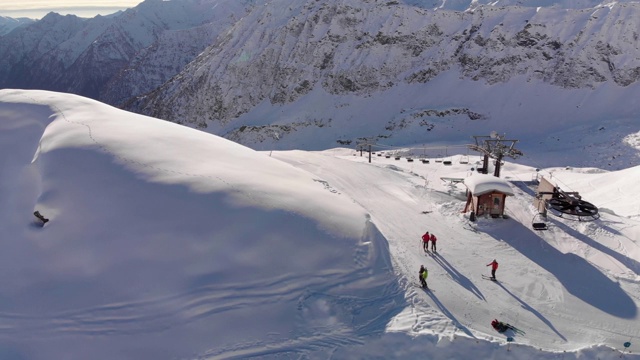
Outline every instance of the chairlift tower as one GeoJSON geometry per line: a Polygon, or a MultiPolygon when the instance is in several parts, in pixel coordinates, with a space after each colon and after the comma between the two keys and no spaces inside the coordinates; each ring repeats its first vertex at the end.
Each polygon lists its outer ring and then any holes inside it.
{"type": "Polygon", "coordinates": [[[492,131],[489,136],[473,136],[477,144],[472,144],[468,146],[470,150],[476,151],[484,154],[483,165],[479,172],[486,174],[488,173],[488,164],[489,158],[495,159],[495,165],[494,176],[499,178],[503,157],[509,157],[515,159],[523,155],[521,151],[515,148],[515,145],[519,140],[513,140],[505,139],[505,135],[499,135],[496,131],[492,131]]]}
{"type": "Polygon", "coordinates": [[[375,140],[373,139],[375,138],[360,138],[356,139],[356,149],[360,151],[362,157],[362,151],[366,148],[369,154],[368,162],[371,163],[372,146],[373,146],[377,145],[375,140]]]}

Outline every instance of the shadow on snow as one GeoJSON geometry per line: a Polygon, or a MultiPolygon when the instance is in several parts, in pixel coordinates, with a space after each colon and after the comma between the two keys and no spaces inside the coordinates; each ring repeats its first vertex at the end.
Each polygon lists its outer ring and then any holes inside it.
{"type": "Polygon", "coordinates": [[[475,295],[480,299],[484,301],[485,299],[484,295],[481,292],[468,278],[459,272],[443,257],[439,253],[435,253],[432,257],[443,269],[447,271],[453,280],[471,292],[475,295]]]}
{"type": "Polygon", "coordinates": [[[532,313],[548,326],[551,329],[562,339],[567,342],[567,340],[553,325],[549,320],[545,318],[542,314],[520,299],[519,297],[515,295],[510,291],[501,283],[497,281],[497,285],[499,286],[506,292],[510,295],[517,301],[519,302],[524,309],[529,311],[532,313]]]}
{"type": "Polygon", "coordinates": [[[457,319],[439,300],[434,294],[434,293],[430,291],[425,291],[428,295],[433,301],[440,311],[453,322],[456,327],[461,330],[470,337],[475,338],[471,331],[459,321],[457,319]]]}
{"type": "MultiPolygon", "coordinates": [[[[555,224],[558,228],[575,238],[583,242],[587,245],[601,252],[610,256],[623,264],[637,275],[640,275],[640,262],[639,262],[620,253],[582,234],[568,226],[560,222],[555,222],[555,224]]],[[[608,229],[608,226],[600,226],[612,232],[616,232],[618,231],[608,229]]]]}
{"type": "MultiPolygon", "coordinates": [[[[511,221],[503,225],[490,229],[489,235],[497,239],[502,239],[516,250],[555,276],[568,292],[585,302],[611,315],[623,318],[634,318],[637,314],[637,306],[627,293],[621,289],[620,285],[613,281],[583,258],[571,253],[562,253],[554,247],[543,241],[535,234],[521,224],[511,221]],[[518,236],[512,237],[515,232],[518,236]]],[[[581,235],[580,239],[588,244],[595,243],[581,235]]]]}

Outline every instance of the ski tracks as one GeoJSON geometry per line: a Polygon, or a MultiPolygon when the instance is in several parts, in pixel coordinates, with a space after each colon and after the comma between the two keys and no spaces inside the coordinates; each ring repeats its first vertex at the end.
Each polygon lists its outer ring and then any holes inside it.
{"type": "MultiPolygon", "coordinates": [[[[425,265],[431,270],[427,282],[436,281],[448,273],[434,259],[425,256],[421,248],[420,237],[425,229],[432,230],[445,238],[457,238],[456,231],[437,211],[427,214],[422,214],[423,206],[420,193],[424,193],[424,186],[416,184],[405,173],[398,171],[390,171],[366,164],[353,163],[348,172],[321,173],[324,179],[332,187],[353,197],[353,201],[359,204],[371,214],[372,221],[388,241],[389,251],[400,287],[404,289],[406,300],[411,304],[410,315],[404,313],[398,317],[406,324],[411,324],[410,328],[417,332],[446,333],[450,334],[462,331],[473,337],[467,326],[472,321],[468,319],[458,320],[455,314],[468,314],[471,305],[465,302],[452,301],[474,286],[465,283],[460,284],[463,288],[447,286],[437,295],[412,286],[418,283],[418,270],[420,263],[425,265]]],[[[315,161],[350,161],[327,157],[320,158],[290,159],[285,153],[276,157],[313,173],[318,167],[315,161]]],[[[325,164],[323,168],[334,168],[338,171],[344,167],[325,164]]],[[[454,252],[454,243],[446,243],[454,252]]],[[[483,297],[477,288],[474,295],[483,297]]],[[[455,267],[454,263],[447,268],[455,267]]]]}

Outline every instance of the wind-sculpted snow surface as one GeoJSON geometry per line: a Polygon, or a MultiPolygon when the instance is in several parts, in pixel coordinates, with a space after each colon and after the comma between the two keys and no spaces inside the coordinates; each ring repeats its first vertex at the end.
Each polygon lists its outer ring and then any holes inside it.
{"type": "Polygon", "coordinates": [[[400,310],[405,299],[392,271],[386,240],[372,224],[364,210],[345,195],[329,191],[315,176],[232,142],[168,122],[127,113],[87,99],[62,94],[2,90],[0,94],[0,153],[2,157],[0,223],[3,235],[0,270],[3,275],[0,340],[3,352],[17,359],[112,359],[116,358],[171,359],[206,354],[213,357],[256,356],[284,348],[327,348],[362,342],[362,337],[383,332],[387,323],[400,310]],[[36,209],[51,220],[41,229],[32,213],[36,209]]]}

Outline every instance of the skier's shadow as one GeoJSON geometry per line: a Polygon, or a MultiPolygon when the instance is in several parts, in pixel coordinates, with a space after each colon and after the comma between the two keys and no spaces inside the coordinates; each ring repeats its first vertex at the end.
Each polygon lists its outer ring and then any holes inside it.
{"type": "Polygon", "coordinates": [[[432,291],[425,291],[433,301],[440,311],[447,317],[452,320],[452,321],[457,328],[461,330],[470,337],[475,338],[475,337],[468,328],[458,321],[456,317],[439,301],[432,291]]]}
{"type": "MultiPolygon", "coordinates": [[[[582,257],[570,252],[563,253],[553,246],[541,240],[539,236],[518,222],[503,222],[501,226],[495,226],[488,234],[498,241],[503,241],[549,273],[555,276],[556,280],[562,285],[567,292],[588,304],[602,311],[614,316],[627,319],[635,318],[638,313],[638,308],[631,296],[622,288],[620,283],[614,281],[582,257]]],[[[588,244],[597,246],[594,241],[568,228],[568,235],[574,236],[588,244]]],[[[625,264],[629,266],[635,266],[635,261],[627,258],[625,264]]],[[[606,254],[614,255],[611,250],[604,249],[600,246],[595,248],[604,250],[606,254]]],[[[618,253],[616,259],[624,261],[618,253]]]]}
{"type": "Polygon", "coordinates": [[[443,269],[447,271],[452,279],[471,292],[475,295],[481,300],[486,301],[485,297],[483,295],[479,289],[465,276],[459,272],[443,257],[439,253],[435,253],[432,257],[443,269]]]}
{"type": "Polygon", "coordinates": [[[543,322],[559,336],[563,340],[566,342],[567,340],[553,325],[549,320],[545,318],[542,314],[533,308],[523,301],[517,296],[510,292],[500,281],[495,283],[499,286],[521,304],[522,308],[531,312],[543,322]]]}

